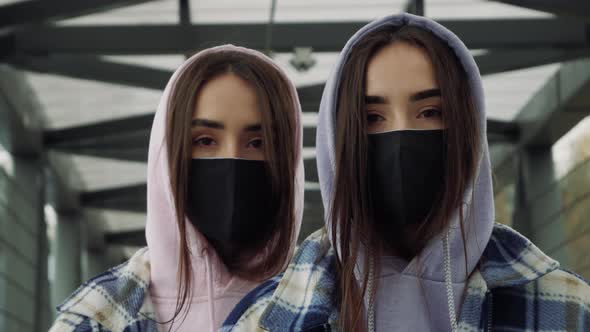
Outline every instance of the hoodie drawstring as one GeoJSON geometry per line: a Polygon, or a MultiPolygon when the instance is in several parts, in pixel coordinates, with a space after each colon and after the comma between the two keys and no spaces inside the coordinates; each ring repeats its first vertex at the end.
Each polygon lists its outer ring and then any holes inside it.
{"type": "Polygon", "coordinates": [[[443,239],[444,261],[444,268],[446,289],[448,305],[449,316],[451,328],[451,332],[456,332],[458,329],[455,310],[454,304],[454,300],[452,280],[451,266],[450,257],[449,236],[450,230],[446,232],[446,233],[443,239]]]}
{"type": "Polygon", "coordinates": [[[369,270],[367,290],[368,291],[369,299],[371,299],[368,304],[368,328],[369,332],[375,332],[375,324],[374,322],[375,318],[375,314],[374,305],[375,299],[370,296],[373,292],[373,281],[374,277],[373,260],[373,256],[369,254],[369,270]]]}
{"type": "MultiPolygon", "coordinates": [[[[444,261],[444,265],[445,281],[448,305],[450,323],[452,332],[457,332],[458,328],[454,303],[454,298],[452,281],[452,277],[450,257],[449,237],[450,229],[445,235],[443,239],[444,261]]],[[[370,301],[368,307],[368,328],[369,332],[375,332],[374,318],[375,319],[374,305],[373,301],[370,301]]],[[[369,278],[367,288],[368,293],[371,294],[373,287],[373,267],[372,256],[370,256],[369,278]]]]}
{"type": "Polygon", "coordinates": [[[204,249],[204,254],[206,266],[207,276],[208,299],[209,315],[209,319],[211,323],[210,326],[210,331],[215,332],[215,323],[214,304],[214,300],[213,277],[213,273],[209,255],[208,251],[204,249]]]}

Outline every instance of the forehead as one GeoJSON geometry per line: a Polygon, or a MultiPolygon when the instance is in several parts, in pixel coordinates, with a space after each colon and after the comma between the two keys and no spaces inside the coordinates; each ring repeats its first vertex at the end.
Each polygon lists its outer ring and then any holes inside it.
{"type": "Polygon", "coordinates": [[[366,93],[372,95],[407,94],[422,90],[429,89],[437,87],[435,73],[433,65],[426,52],[420,48],[404,42],[395,42],[380,49],[372,56],[367,65],[366,74],[366,93]]]}
{"type": "Polygon", "coordinates": [[[256,90],[253,85],[240,77],[232,73],[227,73],[218,76],[206,82],[199,92],[196,97],[195,109],[193,112],[193,118],[202,118],[227,122],[246,121],[251,122],[259,120],[261,116],[258,107],[258,100],[256,90]]]}

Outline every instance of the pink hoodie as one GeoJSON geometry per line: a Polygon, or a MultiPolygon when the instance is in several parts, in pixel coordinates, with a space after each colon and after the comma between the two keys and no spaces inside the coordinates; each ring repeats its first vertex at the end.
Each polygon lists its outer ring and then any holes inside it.
{"type": "MultiPolygon", "coordinates": [[[[162,96],[155,116],[150,138],[148,162],[147,211],[146,237],[149,250],[151,281],[149,293],[159,322],[172,319],[176,307],[178,283],[177,279],[179,242],[179,236],[169,178],[167,154],[165,139],[165,122],[170,93],[180,73],[191,63],[203,55],[230,50],[256,56],[272,65],[290,82],[285,73],[268,57],[257,51],[231,45],[223,45],[199,52],[184,62],[175,72],[169,81],[162,96]]],[[[258,284],[241,279],[229,273],[221,261],[213,248],[209,246],[203,235],[185,218],[192,258],[193,276],[191,305],[185,320],[181,314],[174,324],[174,331],[212,331],[217,330],[238,301],[258,284]]],[[[295,188],[295,212],[296,228],[290,255],[294,249],[302,218],[304,186],[304,175],[302,153],[302,129],[300,117],[301,110],[295,86],[291,83],[291,93],[296,103],[296,125],[297,131],[292,134],[299,151],[299,159],[296,171],[295,188]]],[[[169,324],[161,326],[168,328],[169,324]]]]}

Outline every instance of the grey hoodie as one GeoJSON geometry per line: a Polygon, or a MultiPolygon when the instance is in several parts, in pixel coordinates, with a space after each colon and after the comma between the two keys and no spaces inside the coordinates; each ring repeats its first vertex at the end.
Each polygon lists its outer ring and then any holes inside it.
{"type": "MultiPolygon", "coordinates": [[[[336,103],[338,99],[337,92],[343,66],[353,46],[370,32],[385,26],[413,25],[428,30],[448,44],[460,61],[468,76],[471,91],[475,98],[481,132],[481,152],[473,188],[469,187],[464,194],[463,212],[466,240],[463,244],[459,223],[459,211],[455,211],[449,230],[433,238],[419,256],[407,263],[392,257],[383,257],[375,306],[367,311],[369,327],[377,331],[424,331],[435,330],[446,331],[451,330],[452,317],[459,309],[462,295],[465,289],[466,275],[474,270],[490,238],[494,221],[494,208],[490,161],[486,135],[486,119],[483,92],[480,74],[472,55],[460,39],[450,31],[432,20],[409,14],[403,14],[384,17],[363,27],[346,43],[328,80],[321,100],[317,136],[317,162],[323,202],[327,212],[332,201],[335,166],[334,144],[336,103]],[[464,257],[464,245],[467,251],[467,266],[464,257]],[[445,270],[445,262],[451,265],[445,270]]],[[[330,230],[329,214],[326,212],[326,224],[330,230]]]]}

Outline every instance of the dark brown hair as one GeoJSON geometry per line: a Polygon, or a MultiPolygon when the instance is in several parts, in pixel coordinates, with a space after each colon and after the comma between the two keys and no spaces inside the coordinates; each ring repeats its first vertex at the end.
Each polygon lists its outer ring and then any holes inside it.
{"type": "Polygon", "coordinates": [[[198,93],[207,82],[221,75],[230,73],[239,77],[249,83],[256,92],[261,116],[265,158],[272,181],[274,195],[277,197],[278,207],[274,225],[267,236],[261,235],[254,245],[239,251],[239,255],[225,255],[217,249],[217,253],[224,264],[232,274],[249,280],[260,281],[280,272],[286,265],[291,245],[294,240],[295,226],[294,204],[295,170],[299,154],[295,141],[298,134],[296,127],[296,117],[299,110],[289,82],[270,62],[252,54],[230,49],[203,54],[189,64],[180,74],[170,96],[166,124],[166,142],[167,146],[171,187],[174,199],[177,218],[177,226],[180,234],[179,267],[178,276],[179,280],[178,299],[174,320],[183,309],[187,301],[192,295],[191,283],[192,271],[185,220],[188,178],[192,147],[191,132],[191,121],[198,93]]]}
{"type": "MultiPolygon", "coordinates": [[[[335,189],[331,209],[331,234],[339,259],[337,266],[339,289],[336,295],[340,308],[339,322],[343,331],[366,331],[366,323],[363,317],[363,301],[369,281],[376,285],[380,262],[379,257],[385,251],[392,251],[409,259],[418,255],[430,239],[447,228],[451,220],[451,214],[462,204],[464,192],[474,177],[479,153],[479,131],[475,105],[466,74],[457,57],[445,43],[431,33],[418,27],[405,26],[381,28],[366,35],[352,49],[344,65],[338,91],[335,146],[336,168],[335,189]],[[400,231],[402,235],[391,241],[383,241],[376,228],[369,220],[367,170],[367,124],[364,100],[367,63],[375,53],[384,47],[400,41],[421,49],[427,54],[432,62],[442,98],[443,123],[446,128],[445,175],[443,188],[428,217],[417,225],[400,231]],[[362,282],[358,286],[354,271],[362,247],[371,259],[364,259],[362,282]],[[371,281],[369,271],[373,271],[371,281]]],[[[373,287],[369,298],[370,304],[374,299],[376,287],[373,287]]]]}

